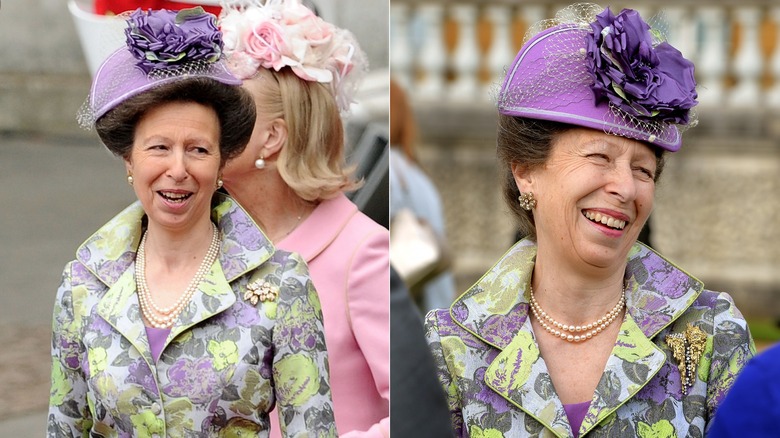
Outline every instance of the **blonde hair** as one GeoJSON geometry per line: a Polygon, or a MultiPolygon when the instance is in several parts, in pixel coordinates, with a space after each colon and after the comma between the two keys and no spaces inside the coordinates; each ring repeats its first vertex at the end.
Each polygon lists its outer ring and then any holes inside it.
{"type": "Polygon", "coordinates": [[[285,67],[278,71],[261,68],[251,80],[251,90],[256,100],[258,116],[267,120],[284,119],[287,129],[287,140],[280,152],[276,164],[280,176],[298,196],[308,201],[315,201],[332,198],[342,192],[356,189],[363,183],[353,180],[354,166],[346,166],[344,154],[344,131],[337,104],[326,84],[304,81],[294,74],[290,68],[285,67]]]}

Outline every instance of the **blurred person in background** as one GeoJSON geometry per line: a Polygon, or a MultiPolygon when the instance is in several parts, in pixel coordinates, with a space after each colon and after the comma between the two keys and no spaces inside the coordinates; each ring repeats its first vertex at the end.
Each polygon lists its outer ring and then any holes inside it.
{"type": "Polygon", "coordinates": [[[696,117],[690,112],[697,99],[694,65],[672,46],[662,41],[637,12],[626,8],[616,15],[597,5],[579,3],[536,25],[509,68],[498,96],[497,156],[502,169],[505,199],[526,236],[449,308],[430,312],[426,319],[427,338],[446,394],[456,436],[696,436],[706,436],[720,403],[755,349],[746,322],[728,294],[706,290],[703,283],[637,240],[653,208],[656,186],[667,154],[681,149],[683,131],[696,117]]]}
{"type": "Polygon", "coordinates": [[[388,231],[361,212],[344,194],[360,186],[345,163],[344,151],[345,145],[341,112],[347,112],[358,81],[367,68],[364,55],[351,33],[326,22],[295,0],[270,1],[241,9],[225,9],[220,19],[228,62],[233,72],[244,81],[244,88],[253,96],[257,109],[255,129],[245,151],[227,165],[223,178],[228,192],[248,211],[276,247],[299,253],[307,263],[321,300],[330,365],[336,424],[340,436],[384,437],[389,433],[389,276],[388,231]]]}
{"type": "MultiPolygon", "coordinates": [[[[446,242],[445,224],[441,198],[433,182],[420,166],[416,151],[417,144],[415,119],[412,107],[405,92],[395,80],[390,80],[390,201],[391,221],[394,214],[404,208],[410,209],[416,216],[429,224],[442,240],[446,242]]],[[[453,301],[456,293],[454,276],[451,270],[447,270],[423,283],[408,286],[423,314],[433,309],[448,307],[453,301]]]]}
{"type": "Polygon", "coordinates": [[[445,396],[437,379],[433,358],[425,340],[423,327],[419,311],[398,272],[391,267],[391,370],[391,410],[393,414],[390,421],[392,436],[403,437],[448,438],[453,437],[445,396]]]}
{"type": "Polygon", "coordinates": [[[720,406],[707,436],[711,438],[737,438],[741,437],[762,438],[776,437],[778,433],[777,426],[780,420],[780,343],[763,351],[749,361],[739,375],[720,406]]]}
{"type": "Polygon", "coordinates": [[[256,113],[253,99],[228,70],[222,55],[222,36],[216,26],[216,17],[197,8],[183,11],[136,11],[127,18],[127,44],[106,59],[97,73],[80,119],[83,127],[94,127],[107,149],[124,160],[128,180],[139,200],[107,223],[78,248],[76,260],[66,266],[54,306],[52,352],[52,381],[48,422],[48,437],[99,436],[268,436],[270,411],[274,405],[283,419],[282,436],[332,436],[336,435],[328,377],[328,363],[320,304],[305,263],[298,255],[276,249],[238,203],[218,191],[225,162],[241,153],[251,136],[256,113]]]}

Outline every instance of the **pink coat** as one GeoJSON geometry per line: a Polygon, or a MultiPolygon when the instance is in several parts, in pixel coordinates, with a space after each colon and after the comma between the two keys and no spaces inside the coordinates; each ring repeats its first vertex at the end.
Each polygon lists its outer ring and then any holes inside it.
{"type": "MultiPolygon", "coordinates": [[[[330,381],[337,429],[341,437],[389,437],[389,231],[371,220],[342,194],[334,199],[323,201],[303,223],[275,246],[281,249],[298,253],[308,264],[311,277],[321,301],[330,367],[330,381]]],[[[277,414],[271,413],[271,437],[280,437],[277,414]]]]}

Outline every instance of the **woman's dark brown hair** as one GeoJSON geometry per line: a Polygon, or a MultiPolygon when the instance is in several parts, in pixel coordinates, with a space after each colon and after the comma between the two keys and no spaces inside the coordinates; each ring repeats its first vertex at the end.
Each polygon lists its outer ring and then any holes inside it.
{"type": "Polygon", "coordinates": [[[390,129],[389,134],[391,146],[400,147],[409,160],[419,164],[416,154],[415,146],[416,138],[416,125],[412,109],[406,94],[400,85],[391,78],[390,83],[390,129]]]}
{"type": "MultiPolygon", "coordinates": [[[[518,201],[519,192],[511,168],[512,164],[516,163],[528,169],[541,167],[547,162],[557,137],[567,131],[578,127],[572,125],[555,122],[503,115],[499,114],[497,134],[497,155],[499,163],[505,201],[518,221],[519,234],[535,239],[536,233],[533,212],[522,209],[518,201]]],[[[665,161],[665,154],[663,149],[649,145],[655,151],[657,167],[654,180],[658,181],[663,169],[665,161]]]]}
{"type": "Polygon", "coordinates": [[[252,133],[256,116],[256,108],[253,98],[242,87],[226,85],[209,78],[195,77],[177,81],[159,86],[129,99],[107,113],[96,122],[96,130],[101,140],[110,151],[120,157],[127,159],[132,149],[136,125],[146,112],[155,107],[166,103],[179,102],[191,102],[200,104],[213,109],[217,114],[220,125],[220,151],[221,165],[242,152],[248,143],[252,133]]]}

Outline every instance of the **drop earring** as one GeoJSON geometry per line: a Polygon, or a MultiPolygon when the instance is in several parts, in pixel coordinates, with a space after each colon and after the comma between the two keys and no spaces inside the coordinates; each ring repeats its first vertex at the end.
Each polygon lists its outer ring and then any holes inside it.
{"type": "Polygon", "coordinates": [[[525,210],[529,211],[536,207],[537,202],[532,192],[527,192],[521,194],[518,198],[519,203],[520,207],[525,210]]]}
{"type": "Polygon", "coordinates": [[[223,180],[220,178],[219,178],[216,183],[216,188],[219,189],[223,186],[223,180]]]}
{"type": "Polygon", "coordinates": [[[134,180],[132,175],[128,174],[127,177],[127,181],[130,186],[134,186],[133,185],[134,180]]]}
{"type": "Polygon", "coordinates": [[[255,161],[255,167],[258,169],[264,169],[266,166],[266,162],[264,159],[263,155],[261,155],[260,158],[255,161]]]}

